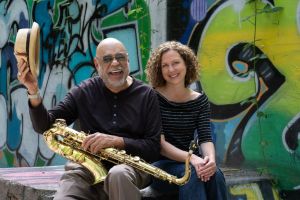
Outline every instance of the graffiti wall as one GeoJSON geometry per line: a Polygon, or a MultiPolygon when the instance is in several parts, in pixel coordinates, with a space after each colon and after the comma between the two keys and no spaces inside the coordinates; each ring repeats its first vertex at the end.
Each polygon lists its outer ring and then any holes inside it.
{"type": "MultiPolygon", "coordinates": [[[[182,16],[177,18],[182,24],[181,28],[171,28],[176,25],[173,19],[168,24],[168,38],[180,40],[193,48],[196,52],[201,65],[200,87],[205,91],[209,98],[212,109],[212,121],[216,142],[218,159],[227,166],[244,167],[254,168],[264,173],[268,173],[278,181],[275,185],[288,190],[300,190],[300,180],[298,176],[300,170],[299,131],[300,124],[299,117],[300,107],[299,103],[300,96],[298,91],[300,70],[298,64],[298,57],[300,37],[299,26],[299,15],[300,1],[296,0],[253,1],[239,0],[217,1],[199,1],[181,1],[181,10],[182,16]]],[[[179,8],[179,5],[170,2],[170,6],[179,8]]]]}
{"type": "MultiPolygon", "coordinates": [[[[167,40],[178,40],[194,49],[201,65],[201,74],[199,82],[193,85],[197,90],[203,90],[208,95],[212,109],[212,124],[219,164],[230,166],[253,168],[274,177],[275,185],[286,190],[299,190],[300,156],[299,143],[300,117],[300,92],[300,69],[298,65],[300,46],[300,0],[258,0],[254,1],[242,0],[180,0],[176,1],[148,0],[24,0],[0,0],[0,25],[1,29],[0,42],[0,167],[38,166],[63,164],[66,160],[52,153],[45,144],[42,137],[33,131],[29,116],[26,90],[18,81],[16,77],[17,71],[16,60],[14,56],[14,44],[17,31],[21,28],[30,28],[34,20],[40,25],[41,31],[40,69],[39,82],[44,103],[48,109],[57,104],[71,87],[94,75],[93,58],[97,44],[105,37],[115,37],[122,41],[129,51],[130,71],[133,76],[145,81],[144,68],[152,48],[167,40]]],[[[231,193],[238,193],[239,189],[233,188],[231,193]]]]}
{"type": "Polygon", "coordinates": [[[130,1],[126,0],[110,1],[101,1],[87,0],[83,1],[67,0],[18,1],[14,0],[2,0],[0,4],[0,25],[2,29],[0,39],[0,127],[0,166],[34,166],[62,164],[66,160],[57,156],[47,148],[42,137],[33,131],[29,116],[26,90],[16,79],[17,71],[16,60],[14,54],[14,44],[17,31],[21,28],[30,28],[34,20],[41,27],[41,39],[40,68],[39,83],[44,103],[48,109],[57,104],[71,87],[79,83],[83,80],[94,75],[95,71],[93,61],[96,47],[103,38],[114,37],[122,41],[129,51],[130,69],[131,75],[143,80],[145,76],[142,68],[145,64],[149,55],[151,37],[155,42],[156,33],[154,28],[150,26],[150,19],[155,20],[155,16],[151,18],[150,11],[160,2],[150,5],[142,0],[130,1]]]}
{"type": "Polygon", "coordinates": [[[229,199],[236,200],[278,200],[281,198],[280,197],[277,190],[275,190],[273,186],[269,182],[263,181],[264,182],[259,182],[244,184],[240,184],[228,187],[229,193],[229,199]]]}

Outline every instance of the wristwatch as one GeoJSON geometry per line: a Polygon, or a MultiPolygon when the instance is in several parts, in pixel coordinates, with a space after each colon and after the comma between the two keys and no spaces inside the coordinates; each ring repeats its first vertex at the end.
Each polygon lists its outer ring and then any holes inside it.
{"type": "Polygon", "coordinates": [[[29,94],[28,90],[27,92],[28,98],[31,99],[36,99],[40,98],[40,91],[39,90],[34,94],[29,94]]]}

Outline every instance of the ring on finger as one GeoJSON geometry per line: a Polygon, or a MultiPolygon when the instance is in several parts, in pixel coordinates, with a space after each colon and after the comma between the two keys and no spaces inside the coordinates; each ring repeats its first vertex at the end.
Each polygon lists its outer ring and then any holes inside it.
{"type": "Polygon", "coordinates": [[[20,72],[18,72],[17,75],[20,76],[23,74],[20,72]]]}

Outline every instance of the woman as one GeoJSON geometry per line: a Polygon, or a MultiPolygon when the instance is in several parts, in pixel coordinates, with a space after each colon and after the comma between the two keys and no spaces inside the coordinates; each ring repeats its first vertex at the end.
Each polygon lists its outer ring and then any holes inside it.
{"type": "Polygon", "coordinates": [[[187,88],[190,84],[198,79],[198,71],[199,67],[196,56],[190,48],[178,42],[170,41],[162,44],[154,50],[147,64],[146,72],[149,82],[156,89],[160,105],[162,120],[161,151],[162,159],[154,164],[154,165],[178,177],[182,177],[184,173],[184,162],[187,157],[190,142],[196,137],[201,151],[193,154],[190,161],[192,172],[190,180],[183,186],[177,186],[155,179],[151,187],[163,193],[174,191],[179,191],[179,200],[206,199],[227,199],[226,185],[224,177],[221,171],[216,167],[215,150],[211,135],[210,116],[210,109],[207,97],[203,92],[199,93],[187,88]]]}

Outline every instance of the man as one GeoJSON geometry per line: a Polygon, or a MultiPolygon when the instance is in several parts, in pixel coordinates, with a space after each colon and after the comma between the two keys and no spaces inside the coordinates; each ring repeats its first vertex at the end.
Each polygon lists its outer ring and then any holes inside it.
{"type": "MultiPolygon", "coordinates": [[[[48,129],[54,123],[55,119],[60,118],[65,119],[68,125],[72,123],[76,120],[79,120],[81,130],[87,133],[92,133],[83,141],[82,145],[83,149],[96,153],[103,148],[112,147],[119,149],[125,149],[128,154],[137,155],[149,162],[156,160],[158,158],[160,150],[159,145],[160,140],[159,136],[161,124],[158,103],[155,94],[152,89],[145,85],[141,82],[129,76],[129,64],[127,52],[123,44],[117,40],[112,38],[108,38],[101,41],[97,48],[94,63],[99,75],[82,82],[79,86],[74,87],[58,105],[48,111],[43,106],[38,87],[37,78],[33,76],[27,63],[20,61],[18,64],[18,79],[28,90],[29,103],[31,120],[34,128],[37,132],[42,133],[48,129]]],[[[139,189],[144,187],[149,183],[150,179],[149,175],[124,164],[116,165],[109,169],[109,173],[103,183],[92,185],[93,179],[91,173],[78,164],[73,163],[66,166],[67,170],[60,180],[60,188],[57,192],[54,199],[100,199],[104,190],[110,200],[121,199],[128,200],[141,199],[141,195],[139,189]]]]}

